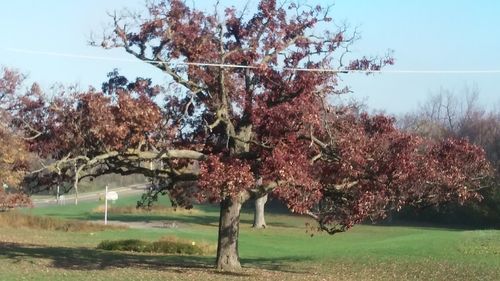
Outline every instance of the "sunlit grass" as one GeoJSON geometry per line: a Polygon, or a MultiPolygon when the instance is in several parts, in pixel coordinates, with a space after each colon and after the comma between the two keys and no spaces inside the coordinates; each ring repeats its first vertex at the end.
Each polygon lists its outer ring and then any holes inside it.
{"type": "MultiPolygon", "coordinates": [[[[95,280],[213,280],[241,280],[252,279],[287,280],[500,280],[500,230],[469,230],[423,227],[360,225],[347,232],[332,236],[322,233],[311,233],[305,226],[308,218],[269,212],[266,218],[269,228],[257,230],[251,228],[252,216],[250,209],[244,209],[241,216],[240,251],[244,271],[238,275],[221,275],[211,269],[214,259],[213,254],[205,257],[189,258],[179,256],[119,253],[101,251],[94,249],[102,240],[138,239],[151,242],[166,236],[177,237],[186,241],[203,241],[215,248],[217,235],[218,211],[217,206],[197,206],[194,212],[149,212],[137,211],[110,213],[110,221],[118,220],[133,223],[149,221],[176,222],[179,227],[173,228],[159,227],[145,228],[113,229],[102,231],[69,233],[45,230],[40,230],[35,233],[7,227],[0,227],[0,241],[10,242],[6,251],[0,251],[0,271],[8,273],[12,280],[19,280],[22,275],[13,271],[25,272],[35,280],[51,280],[55,273],[62,274],[73,280],[86,280],[90,276],[95,280]],[[60,261],[56,254],[70,256],[70,261],[60,261]],[[33,248],[25,248],[27,244],[40,245],[33,248]],[[31,264],[25,260],[24,256],[30,256],[31,264]]],[[[86,220],[102,220],[102,213],[96,211],[102,202],[84,202],[76,206],[68,205],[26,210],[32,214],[86,220]]],[[[135,205],[138,195],[120,199],[112,208],[127,210],[135,205]]],[[[164,199],[159,210],[168,206],[164,199]]]]}

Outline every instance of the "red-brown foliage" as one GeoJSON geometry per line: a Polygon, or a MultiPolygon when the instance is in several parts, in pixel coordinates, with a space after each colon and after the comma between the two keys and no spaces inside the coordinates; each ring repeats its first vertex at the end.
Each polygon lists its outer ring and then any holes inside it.
{"type": "Polygon", "coordinates": [[[19,191],[19,184],[28,169],[28,153],[22,138],[16,130],[8,125],[12,122],[12,111],[16,109],[17,105],[17,91],[23,79],[21,75],[15,71],[6,69],[2,69],[2,75],[0,78],[0,211],[7,210],[16,207],[30,205],[30,200],[26,195],[19,191]],[[10,187],[8,194],[3,187],[10,187]]]}
{"type": "Polygon", "coordinates": [[[392,58],[356,59],[346,63],[342,61],[355,36],[350,36],[345,28],[320,34],[316,28],[331,21],[328,8],[299,6],[295,4],[280,6],[273,0],[260,1],[257,12],[252,16],[240,15],[235,8],[226,9],[224,18],[188,7],[184,1],[170,0],[152,4],[148,8],[148,15],[140,18],[114,17],[114,29],[101,45],[106,48],[119,48],[156,67],[172,79],[173,88],[167,92],[143,78],[130,83],[116,72],[111,74],[102,92],[91,90],[81,93],[72,93],[41,102],[35,98],[25,101],[19,117],[33,121],[31,126],[44,133],[31,142],[31,149],[59,161],[39,174],[47,178],[82,177],[114,172],[125,174],[142,173],[157,180],[156,192],[176,191],[170,195],[186,196],[185,192],[179,192],[179,181],[198,181],[198,187],[188,189],[197,199],[215,201],[244,200],[271,191],[294,212],[311,215],[319,221],[322,229],[332,232],[342,231],[367,218],[381,218],[389,211],[407,205],[437,204],[451,200],[465,200],[478,197],[477,191],[483,177],[488,175],[489,167],[482,150],[464,141],[451,139],[438,143],[398,131],[392,119],[382,115],[370,116],[330,105],[327,100],[331,95],[346,92],[338,87],[338,73],[313,71],[296,71],[291,68],[317,69],[326,68],[376,70],[394,62],[392,58]],[[237,64],[245,67],[229,68],[208,65],[175,65],[176,62],[237,64]]]}

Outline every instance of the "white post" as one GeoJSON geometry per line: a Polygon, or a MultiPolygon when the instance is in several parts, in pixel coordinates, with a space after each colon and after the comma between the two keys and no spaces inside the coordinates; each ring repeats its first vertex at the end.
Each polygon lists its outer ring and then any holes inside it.
{"type": "Polygon", "coordinates": [[[105,188],[105,209],[104,224],[107,225],[107,221],[108,205],[108,185],[106,185],[105,188]]]}
{"type": "Polygon", "coordinates": [[[56,199],[58,206],[60,203],[60,196],[59,198],[60,187],[61,186],[57,185],[57,190],[56,199]]]}

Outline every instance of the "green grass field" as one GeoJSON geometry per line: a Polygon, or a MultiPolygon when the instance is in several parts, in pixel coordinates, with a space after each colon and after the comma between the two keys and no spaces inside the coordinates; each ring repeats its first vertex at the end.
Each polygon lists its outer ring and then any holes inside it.
{"type": "MultiPolygon", "coordinates": [[[[307,232],[306,223],[310,221],[306,218],[279,213],[268,213],[266,218],[269,227],[264,230],[252,230],[251,225],[252,216],[250,210],[244,210],[241,218],[240,253],[244,270],[238,273],[218,272],[212,269],[214,256],[182,256],[105,251],[96,249],[97,244],[103,240],[131,239],[156,240],[164,236],[172,235],[185,239],[216,244],[218,209],[212,206],[199,206],[192,212],[174,212],[158,214],[110,214],[109,219],[129,222],[135,224],[147,221],[176,222],[179,228],[150,227],[146,228],[112,229],[98,232],[71,232],[36,230],[27,228],[15,229],[8,226],[0,226],[0,280],[261,280],[265,279],[276,280],[500,280],[500,230],[468,230],[436,228],[360,225],[347,232],[332,236],[322,233],[307,232]]],[[[32,214],[80,220],[102,220],[102,214],[95,212],[100,202],[84,202],[77,206],[71,205],[38,208],[24,211],[32,214]]],[[[127,206],[135,204],[139,196],[120,199],[114,206],[127,206]]]]}

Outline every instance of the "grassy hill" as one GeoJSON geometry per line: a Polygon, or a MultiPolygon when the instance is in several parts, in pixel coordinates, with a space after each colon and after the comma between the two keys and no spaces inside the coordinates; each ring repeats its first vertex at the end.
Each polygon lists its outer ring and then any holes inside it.
{"type": "MultiPolygon", "coordinates": [[[[191,212],[181,211],[176,212],[166,207],[157,209],[151,213],[139,212],[124,212],[128,206],[133,206],[140,196],[133,196],[121,199],[111,208],[109,220],[131,223],[134,228],[97,231],[66,232],[24,228],[14,228],[7,225],[0,225],[0,280],[90,280],[260,280],[264,279],[287,280],[500,280],[500,230],[469,230],[421,227],[360,225],[347,232],[332,236],[309,230],[305,223],[312,223],[307,218],[281,213],[271,213],[267,215],[268,228],[264,230],[255,230],[251,228],[252,215],[249,209],[243,211],[240,239],[240,253],[244,270],[240,273],[222,273],[214,271],[211,267],[214,262],[214,256],[184,256],[98,251],[96,247],[102,240],[135,239],[153,241],[165,236],[174,236],[189,240],[216,244],[218,213],[217,207],[208,205],[198,206],[191,212]],[[175,229],[156,226],[136,227],[145,222],[177,223],[175,229]]],[[[29,214],[87,221],[102,220],[101,202],[86,202],[78,205],[53,206],[22,211],[29,214]]],[[[167,206],[166,199],[159,203],[167,206]]]]}

